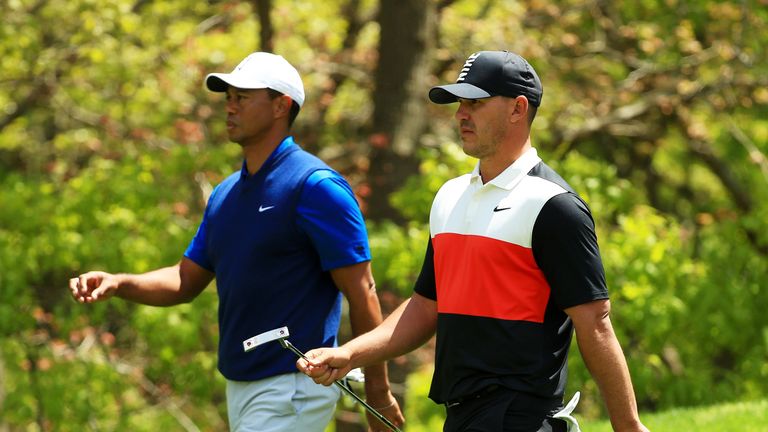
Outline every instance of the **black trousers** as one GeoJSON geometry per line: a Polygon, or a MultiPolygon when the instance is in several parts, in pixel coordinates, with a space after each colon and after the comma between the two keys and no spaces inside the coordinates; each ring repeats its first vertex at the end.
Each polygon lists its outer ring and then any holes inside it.
{"type": "Polygon", "coordinates": [[[447,408],[447,417],[444,426],[444,432],[567,432],[567,424],[561,420],[548,417],[553,408],[548,400],[502,388],[447,408]]]}

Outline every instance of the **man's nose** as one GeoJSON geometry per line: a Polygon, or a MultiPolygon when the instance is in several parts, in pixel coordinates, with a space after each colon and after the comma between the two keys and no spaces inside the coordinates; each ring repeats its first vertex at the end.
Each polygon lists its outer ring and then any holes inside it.
{"type": "Polygon", "coordinates": [[[237,103],[233,100],[231,99],[226,101],[226,112],[229,114],[234,114],[237,110],[237,103]]]}
{"type": "Polygon", "coordinates": [[[469,118],[468,110],[467,109],[465,103],[461,102],[460,102],[457,110],[455,114],[455,118],[460,121],[463,120],[468,120],[469,118]]]}

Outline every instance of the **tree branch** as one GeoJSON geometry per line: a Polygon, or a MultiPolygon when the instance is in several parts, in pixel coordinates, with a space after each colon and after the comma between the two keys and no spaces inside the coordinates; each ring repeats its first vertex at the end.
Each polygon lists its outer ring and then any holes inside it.
{"type": "Polygon", "coordinates": [[[728,127],[729,131],[736,141],[742,145],[748,152],[750,160],[760,168],[764,178],[768,183],[768,159],[766,156],[735,122],[732,118],[728,118],[728,127]]]}
{"type": "Polygon", "coordinates": [[[681,126],[682,131],[686,136],[690,152],[701,159],[719,179],[728,192],[739,209],[746,213],[752,210],[754,205],[747,189],[741,185],[736,176],[729,166],[717,156],[709,140],[695,132],[696,128],[694,126],[687,108],[679,106],[675,112],[681,126]]]}
{"type": "Polygon", "coordinates": [[[14,121],[25,114],[36,106],[37,102],[48,95],[50,89],[48,85],[45,81],[40,81],[34,85],[33,89],[17,103],[14,110],[0,120],[0,132],[1,132],[14,121]]]}
{"type": "Polygon", "coordinates": [[[437,2],[436,9],[439,14],[443,9],[444,9],[452,5],[457,0],[440,0],[437,2]]]}
{"type": "MultiPolygon", "coordinates": [[[[680,108],[675,112],[683,125],[683,130],[688,138],[689,149],[691,153],[701,159],[718,178],[730,195],[736,206],[745,214],[753,210],[754,204],[747,188],[741,185],[736,176],[727,164],[716,156],[714,149],[709,141],[692,133],[690,116],[686,109],[680,108]]],[[[768,255],[768,246],[761,241],[761,234],[756,230],[747,226],[742,226],[746,236],[752,246],[762,255],[768,255]]]]}
{"type": "Polygon", "coordinates": [[[260,27],[259,31],[260,41],[260,47],[261,51],[270,52],[274,52],[274,43],[273,39],[274,31],[271,18],[272,0],[252,0],[253,9],[256,11],[259,21],[260,27]]]}
{"type": "MultiPolygon", "coordinates": [[[[328,75],[329,81],[327,87],[323,89],[326,97],[322,99],[323,103],[319,104],[317,118],[321,119],[321,124],[327,124],[326,116],[338,89],[349,79],[363,82],[370,77],[369,73],[351,65],[350,59],[358,40],[360,33],[366,24],[372,21],[378,13],[378,8],[372,12],[371,16],[363,16],[360,11],[361,5],[361,0],[350,0],[342,6],[341,11],[348,24],[344,37],[341,50],[333,55],[332,60],[326,64],[325,68],[329,71],[328,75]]],[[[316,140],[311,139],[312,133],[304,134],[304,144],[309,151],[316,151],[315,144],[316,140]]],[[[323,66],[314,68],[322,71],[323,66]]]]}
{"type": "MultiPolygon", "coordinates": [[[[148,394],[159,402],[155,405],[163,405],[168,412],[182,427],[186,432],[200,432],[200,430],[191,418],[184,413],[174,399],[170,396],[164,395],[162,390],[153,382],[147,378],[142,369],[123,361],[113,359],[106,351],[106,347],[98,343],[97,337],[97,333],[93,332],[88,334],[73,352],[76,357],[81,361],[89,363],[108,364],[117,372],[136,381],[139,386],[148,394]],[[94,349],[97,345],[101,349],[94,353],[94,349]]],[[[69,348],[63,349],[70,352],[69,348]]]]}
{"type": "Polygon", "coordinates": [[[135,2],[131,9],[131,12],[135,14],[139,14],[143,8],[147,5],[153,1],[151,0],[139,0],[135,2]]]}

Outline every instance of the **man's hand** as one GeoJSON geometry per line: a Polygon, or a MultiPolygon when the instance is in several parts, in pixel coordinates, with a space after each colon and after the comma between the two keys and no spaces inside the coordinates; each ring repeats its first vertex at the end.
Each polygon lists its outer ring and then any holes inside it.
{"type": "Polygon", "coordinates": [[[154,270],[140,274],[129,274],[125,273],[113,274],[101,271],[91,271],[69,280],[69,287],[71,294],[75,300],[81,303],[91,303],[116,296],[122,299],[146,305],[157,306],[170,306],[191,301],[199,295],[214,278],[214,273],[203,268],[187,257],[183,257],[179,264],[154,270]]]}
{"type": "MultiPolygon", "coordinates": [[[[371,394],[367,394],[366,402],[378,412],[399,428],[402,428],[405,420],[398,403],[394,396],[391,392],[387,391],[383,397],[371,394]]],[[[386,432],[390,429],[372,414],[366,410],[367,423],[369,424],[368,432],[386,432]]]]}
{"type": "Polygon", "coordinates": [[[69,287],[72,295],[75,300],[81,303],[91,303],[112,297],[117,291],[119,284],[117,276],[109,273],[98,271],[91,271],[69,280],[69,287]]]}
{"type": "MultiPolygon", "coordinates": [[[[344,378],[355,366],[351,360],[351,352],[343,346],[336,348],[321,348],[308,351],[305,355],[307,359],[300,358],[296,363],[297,368],[319,384],[330,386],[337,380],[344,378]]],[[[405,420],[398,403],[389,390],[380,394],[367,394],[367,403],[399,428],[404,424],[405,420]]],[[[371,414],[366,412],[370,432],[387,431],[388,427],[371,414]]]]}
{"type": "Polygon", "coordinates": [[[328,386],[332,385],[335,381],[345,377],[348,372],[352,369],[350,352],[342,347],[337,348],[321,348],[308,351],[305,355],[308,360],[301,358],[297,360],[296,365],[299,370],[313,379],[316,383],[328,386]]]}

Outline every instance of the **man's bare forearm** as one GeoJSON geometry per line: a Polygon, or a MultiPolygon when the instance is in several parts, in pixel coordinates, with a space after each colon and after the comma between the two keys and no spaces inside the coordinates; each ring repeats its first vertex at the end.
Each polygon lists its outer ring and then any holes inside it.
{"type": "Polygon", "coordinates": [[[580,307],[581,313],[571,310],[569,313],[574,321],[579,349],[587,367],[598,385],[607,408],[614,431],[642,431],[646,430],[640,421],[634,392],[628,367],[622,350],[613,330],[609,316],[610,304],[606,301],[580,307]]]}
{"type": "Polygon", "coordinates": [[[171,306],[192,301],[210,282],[213,278],[213,274],[205,270],[185,258],[178,264],[141,274],[117,274],[118,287],[115,295],[121,298],[146,305],[159,306],[171,306]]]}
{"type": "Polygon", "coordinates": [[[382,324],[373,330],[349,342],[343,346],[351,352],[351,362],[353,367],[364,366],[394,358],[412,351],[422,345],[434,335],[437,315],[435,302],[415,294],[403,303],[386,318],[382,324]]]}
{"type": "Polygon", "coordinates": [[[181,280],[179,274],[179,266],[175,265],[140,274],[116,274],[118,285],[116,292],[116,296],[123,299],[147,305],[158,306],[170,306],[189,301],[181,296],[181,280]]]}

